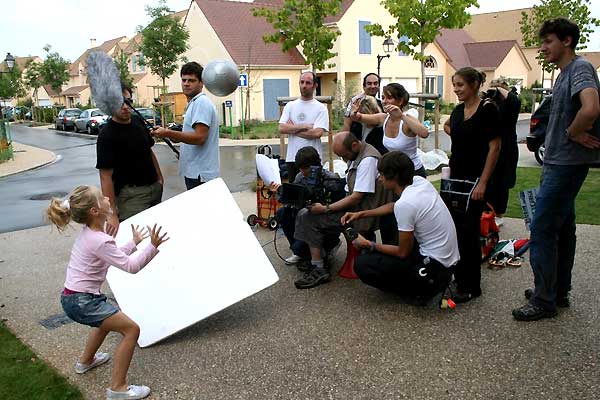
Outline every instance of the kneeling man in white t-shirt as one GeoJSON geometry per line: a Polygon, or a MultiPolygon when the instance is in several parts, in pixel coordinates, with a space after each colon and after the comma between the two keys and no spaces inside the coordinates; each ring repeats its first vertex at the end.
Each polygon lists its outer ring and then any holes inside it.
{"type": "Polygon", "coordinates": [[[394,203],[389,203],[375,209],[350,213],[346,213],[342,218],[343,225],[361,218],[380,216],[394,213],[397,221],[399,238],[398,245],[377,244],[360,235],[353,243],[355,247],[367,250],[356,258],[354,268],[357,275],[364,283],[382,290],[412,297],[429,298],[443,291],[449,284],[452,274],[452,268],[460,260],[455,227],[449,211],[436,190],[428,180],[414,174],[414,165],[408,156],[397,150],[384,155],[378,164],[379,177],[385,189],[393,190],[400,198],[394,203]]]}

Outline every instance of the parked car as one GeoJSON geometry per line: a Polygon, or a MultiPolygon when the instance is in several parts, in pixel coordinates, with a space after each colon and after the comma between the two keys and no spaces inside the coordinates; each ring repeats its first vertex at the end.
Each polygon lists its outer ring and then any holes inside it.
{"type": "Polygon", "coordinates": [[[530,124],[530,132],[526,139],[527,147],[534,155],[538,163],[542,166],[545,151],[544,142],[550,114],[552,95],[549,95],[544,97],[538,108],[534,112],[531,117],[530,124]]]}
{"type": "Polygon", "coordinates": [[[101,121],[106,119],[109,117],[98,108],[91,109],[85,110],[75,119],[74,124],[74,131],[77,132],[81,131],[85,131],[89,134],[98,134],[98,127],[101,121]]]}
{"type": "Polygon", "coordinates": [[[67,108],[60,110],[58,115],[55,119],[55,128],[58,130],[65,130],[69,129],[74,128],[74,123],[75,119],[79,117],[82,112],[82,110],[78,108],[67,108]]]}
{"type": "Polygon", "coordinates": [[[155,112],[153,109],[149,108],[137,108],[137,109],[142,116],[151,124],[160,126],[161,125],[161,121],[160,114],[155,112]]]}
{"type": "MultiPolygon", "coordinates": [[[[152,109],[148,108],[136,108],[144,118],[147,121],[153,126],[157,125],[160,126],[161,122],[160,113],[155,113],[152,109]]],[[[99,123],[98,127],[98,131],[107,123],[108,117],[99,123]]],[[[139,116],[132,111],[133,118],[139,118],[139,116]]]]}

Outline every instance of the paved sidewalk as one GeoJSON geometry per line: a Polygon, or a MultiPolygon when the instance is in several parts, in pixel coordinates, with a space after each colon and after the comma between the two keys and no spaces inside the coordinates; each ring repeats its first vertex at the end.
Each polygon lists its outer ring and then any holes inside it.
{"type": "Polygon", "coordinates": [[[14,160],[10,160],[0,163],[0,178],[40,167],[56,161],[57,156],[53,152],[19,143],[12,141],[13,147],[14,160]]]}
{"type": "MultiPolygon", "coordinates": [[[[301,274],[279,260],[273,248],[273,232],[260,228],[255,232],[281,279],[278,283],[252,297],[234,305],[150,348],[137,350],[130,371],[131,382],[149,385],[154,390],[151,399],[473,399],[595,399],[600,390],[599,348],[600,330],[597,301],[600,272],[597,267],[599,227],[579,225],[572,308],[560,310],[558,318],[532,323],[523,323],[512,320],[511,308],[524,303],[523,290],[531,284],[531,271],[526,263],[520,268],[495,271],[482,267],[484,296],[453,311],[440,311],[434,304],[424,307],[405,304],[399,299],[363,285],[357,281],[334,277],[330,284],[303,291],[294,288],[293,283],[301,274]]],[[[69,253],[77,232],[71,229],[62,235],[47,226],[0,235],[0,316],[12,331],[40,356],[82,389],[88,399],[101,399],[110,379],[110,365],[81,376],[74,373],[73,364],[83,345],[88,328],[72,323],[48,330],[39,323],[50,316],[62,315],[59,298],[69,253]]],[[[507,239],[527,236],[521,220],[506,219],[501,235],[507,239]]],[[[245,215],[254,212],[256,204],[253,192],[233,194],[245,215]]],[[[101,350],[113,353],[119,337],[112,333],[101,350]]],[[[276,241],[284,258],[290,254],[283,236],[276,241]]],[[[343,245],[334,261],[334,269],[341,266],[346,252],[343,245]]]]}

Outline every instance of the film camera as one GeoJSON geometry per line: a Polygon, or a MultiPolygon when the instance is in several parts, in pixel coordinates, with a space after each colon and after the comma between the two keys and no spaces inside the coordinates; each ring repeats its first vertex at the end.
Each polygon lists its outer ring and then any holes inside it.
{"type": "Polygon", "coordinates": [[[482,100],[487,100],[497,104],[501,103],[503,100],[499,90],[496,88],[491,88],[481,93],[480,98],[481,96],[482,100]]]}
{"type": "Polygon", "coordinates": [[[309,174],[304,184],[283,183],[278,196],[278,201],[284,205],[299,209],[303,208],[313,203],[329,204],[339,200],[345,197],[345,179],[339,178],[330,178],[324,177],[322,166],[311,166],[309,174]]]}

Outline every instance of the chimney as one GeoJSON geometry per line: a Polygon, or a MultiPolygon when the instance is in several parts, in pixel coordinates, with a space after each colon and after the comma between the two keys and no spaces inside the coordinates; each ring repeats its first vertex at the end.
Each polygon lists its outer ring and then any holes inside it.
{"type": "Polygon", "coordinates": [[[95,38],[91,38],[90,41],[90,48],[95,48],[96,46],[96,40],[95,38]]]}

